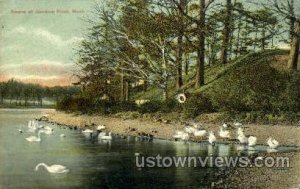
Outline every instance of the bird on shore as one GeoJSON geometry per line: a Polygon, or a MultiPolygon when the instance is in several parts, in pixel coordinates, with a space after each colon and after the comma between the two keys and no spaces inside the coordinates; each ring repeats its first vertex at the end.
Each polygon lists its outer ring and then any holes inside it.
{"type": "Polygon", "coordinates": [[[32,136],[25,138],[28,142],[40,142],[41,141],[40,134],[41,133],[39,130],[38,135],[39,136],[32,136]]]}
{"type": "Polygon", "coordinates": [[[208,140],[210,144],[214,144],[216,140],[216,138],[213,132],[212,131],[209,133],[209,137],[208,140]]]}
{"type": "Polygon", "coordinates": [[[202,137],[207,135],[207,131],[205,130],[197,130],[194,132],[194,136],[197,137],[202,137]]]}
{"type": "Polygon", "coordinates": [[[105,130],[106,129],[105,125],[101,125],[97,126],[97,130],[96,128],[97,131],[105,130]]]}
{"type": "Polygon", "coordinates": [[[230,132],[228,130],[224,130],[221,126],[219,133],[219,136],[222,138],[230,138],[230,132]]]}
{"type": "Polygon", "coordinates": [[[248,146],[251,147],[255,146],[257,142],[257,137],[253,136],[249,136],[248,139],[248,146]]]}
{"type": "Polygon", "coordinates": [[[270,137],[271,138],[268,138],[267,142],[268,146],[272,149],[276,149],[279,145],[279,142],[276,140],[270,137]]]}
{"type": "Polygon", "coordinates": [[[49,173],[61,174],[62,173],[67,173],[69,172],[69,168],[68,170],[65,166],[61,165],[54,165],[48,166],[48,165],[44,163],[40,163],[35,167],[35,171],[38,171],[39,167],[41,167],[41,166],[45,168],[49,173]]]}
{"type": "Polygon", "coordinates": [[[243,134],[239,134],[237,138],[241,144],[247,144],[248,142],[248,138],[242,133],[243,134]]]}
{"type": "Polygon", "coordinates": [[[196,130],[194,127],[188,126],[184,128],[185,132],[189,134],[193,134],[196,130]]]}

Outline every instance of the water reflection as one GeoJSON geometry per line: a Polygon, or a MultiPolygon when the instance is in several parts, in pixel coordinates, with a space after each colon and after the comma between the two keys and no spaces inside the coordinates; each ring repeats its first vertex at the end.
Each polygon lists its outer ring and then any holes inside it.
{"type": "MultiPolygon", "coordinates": [[[[12,111],[1,111],[0,118],[0,179],[4,188],[50,188],[119,188],[120,185],[123,188],[163,188],[188,187],[192,188],[209,187],[215,182],[226,176],[227,168],[195,167],[147,168],[138,169],[135,165],[135,153],[139,153],[147,157],[160,155],[164,157],[183,156],[193,156],[197,157],[216,156],[235,156],[239,155],[237,149],[249,154],[268,150],[264,146],[257,146],[252,149],[237,145],[217,145],[213,146],[207,143],[176,142],[172,141],[154,139],[152,142],[136,140],[135,137],[116,137],[112,140],[98,140],[97,137],[86,136],[79,131],[66,129],[64,127],[52,126],[55,129],[53,135],[42,135],[42,141],[39,143],[29,143],[24,138],[33,134],[26,132],[28,120],[43,114],[40,110],[12,111]],[[42,162],[49,164],[59,164],[64,165],[70,170],[70,174],[60,175],[53,175],[43,170],[35,172],[33,167],[42,162]],[[17,131],[21,127],[25,132],[21,134],[17,131]],[[59,134],[65,134],[66,138],[61,138],[59,134]]],[[[43,123],[44,126],[50,126],[50,124],[43,123]]]]}

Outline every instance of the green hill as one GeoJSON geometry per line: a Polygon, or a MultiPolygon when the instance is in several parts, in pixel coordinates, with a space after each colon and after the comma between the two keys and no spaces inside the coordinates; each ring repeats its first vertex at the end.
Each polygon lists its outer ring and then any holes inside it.
{"type": "MultiPolygon", "coordinates": [[[[203,107],[210,110],[219,111],[299,111],[300,87],[300,81],[299,72],[291,72],[284,68],[286,67],[288,52],[283,50],[267,50],[260,52],[254,52],[241,57],[234,61],[226,65],[222,65],[218,64],[211,67],[207,67],[205,75],[206,80],[206,84],[202,87],[198,89],[193,88],[194,85],[193,74],[185,78],[185,84],[182,89],[192,94],[192,96],[188,101],[194,105],[204,106],[202,100],[209,101],[211,107],[203,107]]],[[[135,99],[161,100],[161,92],[158,88],[152,87],[145,92],[139,92],[132,97],[135,99]]],[[[177,93],[174,83],[170,82],[169,94],[172,99],[177,93]]]]}

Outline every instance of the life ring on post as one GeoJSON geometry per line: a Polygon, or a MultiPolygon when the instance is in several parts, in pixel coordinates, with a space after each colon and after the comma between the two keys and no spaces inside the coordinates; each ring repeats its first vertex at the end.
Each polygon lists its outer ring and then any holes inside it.
{"type": "Polygon", "coordinates": [[[187,96],[183,93],[179,94],[177,96],[177,101],[181,104],[185,103],[187,99],[187,96]]]}

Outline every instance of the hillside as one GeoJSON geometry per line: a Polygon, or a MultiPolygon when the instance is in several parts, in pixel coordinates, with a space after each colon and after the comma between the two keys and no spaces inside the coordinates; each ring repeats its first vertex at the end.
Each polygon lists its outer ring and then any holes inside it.
{"type": "MultiPolygon", "coordinates": [[[[268,60],[273,60],[268,62],[274,66],[271,66],[279,70],[285,70],[288,57],[288,52],[284,50],[265,50],[267,51],[251,53],[236,59],[230,63],[223,65],[217,64],[210,67],[206,67],[205,73],[206,85],[196,90],[192,87],[194,86],[194,81],[193,77],[196,73],[190,73],[190,75],[184,77],[184,85],[181,90],[187,91],[191,93],[199,93],[205,91],[209,88],[214,87],[212,86],[218,85],[219,81],[223,80],[223,77],[229,74],[236,72],[241,68],[253,64],[259,64],[268,60]]],[[[161,91],[159,88],[151,86],[148,90],[144,92],[144,91],[133,94],[132,98],[135,99],[161,100],[161,91]]],[[[177,93],[174,81],[169,83],[169,93],[170,97],[175,96],[177,93]]]]}

